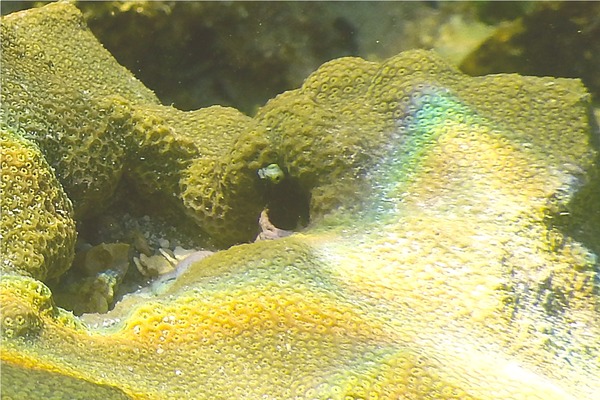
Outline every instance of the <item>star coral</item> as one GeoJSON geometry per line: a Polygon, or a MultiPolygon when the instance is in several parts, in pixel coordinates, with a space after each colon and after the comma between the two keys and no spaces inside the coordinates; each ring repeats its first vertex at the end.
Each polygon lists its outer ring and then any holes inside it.
{"type": "MultiPolygon", "coordinates": [[[[597,153],[593,147],[588,95],[577,80],[500,75],[469,79],[428,51],[409,51],[378,64],[351,57],[332,61],[315,71],[300,88],[275,97],[252,118],[219,106],[187,113],[160,105],[150,92],[116,64],[86,30],[75,7],[61,3],[3,18],[2,30],[2,101],[3,137],[28,149],[35,160],[24,173],[51,171],[39,155],[44,154],[60,182],[47,178],[54,194],[65,188],[79,217],[101,210],[123,176],[136,182],[139,192],[163,200],[195,221],[222,244],[252,239],[252,225],[265,207],[265,184],[257,172],[271,164],[279,165],[285,178],[270,190],[293,187],[305,196],[311,214],[309,227],[285,238],[234,246],[197,261],[157,295],[139,294],[126,298],[107,314],[87,317],[87,324],[56,306],[37,266],[21,256],[18,268],[5,268],[0,287],[2,310],[2,391],[11,398],[105,398],[168,399],[229,398],[590,399],[600,390],[600,330],[597,256],[548,221],[569,209],[571,199],[597,167],[597,153]]],[[[3,197],[16,194],[9,183],[17,176],[3,164],[3,197]]],[[[53,245],[67,254],[56,271],[63,271],[72,251],[67,240],[53,245]]],[[[26,235],[24,228],[2,221],[3,234],[26,235]]],[[[37,213],[59,218],[46,203],[37,213]]],[[[20,254],[16,239],[4,255],[20,254]]],[[[38,254],[43,246],[30,243],[38,254]]]]}
{"type": "Polygon", "coordinates": [[[2,257],[1,271],[28,275],[41,280],[61,275],[69,266],[73,257],[75,240],[75,228],[72,205],[37,146],[23,137],[23,131],[16,131],[2,124],[0,126],[0,144],[2,149],[0,199],[1,214],[0,233],[0,253],[2,257]]]}

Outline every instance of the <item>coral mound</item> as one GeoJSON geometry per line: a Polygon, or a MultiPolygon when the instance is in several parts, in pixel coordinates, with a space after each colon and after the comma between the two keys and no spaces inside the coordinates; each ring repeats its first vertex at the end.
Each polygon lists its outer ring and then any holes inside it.
{"type": "Polygon", "coordinates": [[[2,278],[0,285],[2,316],[2,392],[7,398],[198,399],[264,398],[293,399],[593,399],[600,390],[600,323],[598,289],[598,259],[592,244],[570,237],[558,222],[566,215],[578,215],[599,198],[589,186],[598,170],[588,94],[578,80],[499,75],[470,78],[428,51],[408,51],[378,64],[355,58],[334,59],[310,75],[301,88],[278,95],[250,118],[230,108],[214,107],[185,113],[159,104],[154,95],[114,61],[88,31],[78,10],[67,2],[6,16],[2,21],[2,278]],[[44,280],[61,275],[70,266],[76,231],[73,223],[110,209],[114,197],[131,195],[145,207],[170,209],[174,226],[190,219],[224,247],[254,239],[263,208],[300,231],[270,240],[235,245],[196,261],[158,290],[128,295],[109,313],[78,318],[57,306],[44,280]]]}

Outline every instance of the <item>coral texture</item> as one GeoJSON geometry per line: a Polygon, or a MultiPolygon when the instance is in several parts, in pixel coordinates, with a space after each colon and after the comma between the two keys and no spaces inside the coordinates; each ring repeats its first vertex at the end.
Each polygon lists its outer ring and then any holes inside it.
{"type": "Polygon", "coordinates": [[[2,271],[27,275],[42,280],[59,276],[69,267],[73,257],[76,233],[72,205],[38,147],[23,137],[24,131],[15,131],[1,123],[0,129],[1,163],[0,204],[1,209],[0,224],[0,263],[2,271]]]}
{"type": "MultiPolygon", "coordinates": [[[[62,3],[4,17],[2,25],[3,74],[2,83],[3,152],[28,150],[33,161],[21,172],[3,166],[3,182],[16,182],[19,173],[41,175],[55,169],[58,181],[47,178],[48,190],[60,197],[62,185],[74,204],[78,218],[103,211],[121,179],[129,179],[143,199],[177,209],[225,245],[254,238],[257,220],[272,194],[299,209],[306,203],[311,223],[291,236],[232,246],[193,263],[175,279],[154,292],[131,295],[106,314],[85,317],[86,323],[55,305],[50,290],[40,281],[50,266],[28,263],[17,239],[28,234],[26,227],[3,220],[2,231],[16,238],[7,251],[18,256],[19,268],[6,268],[0,284],[2,315],[2,393],[9,398],[198,399],[264,398],[403,399],[593,399],[600,390],[600,328],[597,255],[553,224],[555,216],[571,213],[572,200],[597,169],[597,153],[593,146],[588,94],[578,80],[501,75],[469,78],[428,51],[409,51],[378,64],[355,58],[334,59],[314,72],[300,88],[275,97],[252,118],[220,106],[186,113],[160,105],[149,91],[117,64],[82,25],[81,16],[73,5],[62,3]],[[277,179],[263,179],[265,168],[277,171],[277,179]],[[300,197],[280,194],[291,189],[300,197]]],[[[49,249],[71,255],[72,247],[65,239],[49,249]]],[[[30,219],[55,212],[48,203],[30,219]]],[[[7,183],[2,196],[13,196],[18,188],[7,183]]],[[[41,238],[34,235],[30,244],[39,255],[41,238]]]]}

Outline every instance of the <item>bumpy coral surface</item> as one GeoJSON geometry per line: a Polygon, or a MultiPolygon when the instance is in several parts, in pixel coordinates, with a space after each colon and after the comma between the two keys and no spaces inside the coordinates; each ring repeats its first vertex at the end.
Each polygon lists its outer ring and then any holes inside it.
{"type": "Polygon", "coordinates": [[[45,159],[35,144],[22,137],[24,132],[15,131],[1,123],[0,127],[1,163],[0,206],[2,211],[0,217],[0,260],[2,271],[27,275],[41,280],[59,276],[69,267],[73,258],[75,239],[75,228],[72,205],[45,159]]]}
{"type": "MultiPolygon", "coordinates": [[[[48,180],[55,194],[62,184],[82,216],[104,203],[122,174],[137,184],[139,193],[160,198],[192,219],[224,244],[248,239],[269,194],[292,203],[292,211],[307,206],[311,223],[300,233],[278,239],[234,246],[198,261],[159,290],[131,295],[106,314],[80,319],[54,305],[51,292],[27,267],[9,270],[0,283],[2,314],[2,391],[5,398],[199,399],[203,398],[336,399],[593,399],[600,390],[600,327],[597,256],[553,223],[558,216],[574,212],[572,199],[597,168],[597,152],[593,149],[588,96],[579,81],[506,75],[468,78],[427,51],[406,52],[377,65],[354,57],[335,60],[316,70],[299,89],[277,96],[252,119],[233,110],[217,107],[186,113],[159,105],[151,94],[112,61],[81,24],[81,17],[71,5],[57,4],[7,17],[2,22],[2,50],[8,57],[2,79],[2,104],[8,139],[35,157],[26,174],[44,167],[38,148],[57,172],[59,182],[48,180]],[[55,115],[57,107],[66,110],[81,130],[55,115]],[[91,180],[80,191],[72,178],[79,173],[91,180]],[[261,179],[266,168],[276,169],[283,179],[261,179]],[[93,152],[86,150],[98,138],[103,144],[93,152]],[[300,195],[285,197],[286,189],[300,195]]],[[[19,224],[6,224],[1,228],[16,237],[27,234],[19,224]]],[[[6,182],[18,176],[9,167],[6,182]]]]}

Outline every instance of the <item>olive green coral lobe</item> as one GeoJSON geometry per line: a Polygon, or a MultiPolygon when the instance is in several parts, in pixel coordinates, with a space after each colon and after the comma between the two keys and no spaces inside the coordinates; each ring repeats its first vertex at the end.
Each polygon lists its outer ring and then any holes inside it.
{"type": "MultiPolygon", "coordinates": [[[[57,3],[4,18],[2,26],[3,71],[2,76],[2,117],[10,126],[22,129],[26,136],[38,145],[74,204],[77,219],[84,219],[99,213],[108,206],[121,178],[125,174],[135,190],[133,196],[146,203],[145,208],[162,209],[165,201],[178,209],[182,219],[186,212],[195,219],[221,243],[226,244],[249,240],[256,234],[255,221],[261,209],[262,198],[254,190],[243,189],[257,186],[256,171],[234,161],[236,156],[247,158],[245,154],[226,155],[241,130],[250,131],[250,119],[236,110],[219,107],[212,107],[188,113],[159,105],[156,97],[103,49],[84,24],[82,16],[74,6],[64,3],[57,3]],[[232,214],[230,203],[247,208],[246,212],[232,214]],[[225,193],[217,188],[225,186],[240,188],[225,193]]],[[[259,147],[260,131],[253,135],[250,152],[255,153],[259,147]]]]}
{"type": "Polygon", "coordinates": [[[16,273],[30,276],[42,280],[59,276],[68,269],[73,258],[76,234],[72,205],[50,167],[36,145],[25,139],[23,130],[15,131],[1,123],[0,128],[1,164],[0,205],[0,245],[1,269],[3,273],[16,273]]]}
{"type": "Polygon", "coordinates": [[[1,27],[3,68],[1,89],[3,117],[10,126],[21,128],[31,140],[37,143],[50,164],[55,170],[69,197],[74,201],[77,214],[81,216],[100,208],[112,194],[121,173],[125,148],[117,128],[109,116],[115,107],[114,101],[106,99],[115,95],[127,99],[128,103],[157,103],[155,96],[138,81],[134,79],[126,69],[115,63],[111,55],[98,44],[85,25],[81,15],[76,8],[65,4],[53,4],[43,11],[37,10],[26,13],[18,13],[4,19],[1,27]]]}

